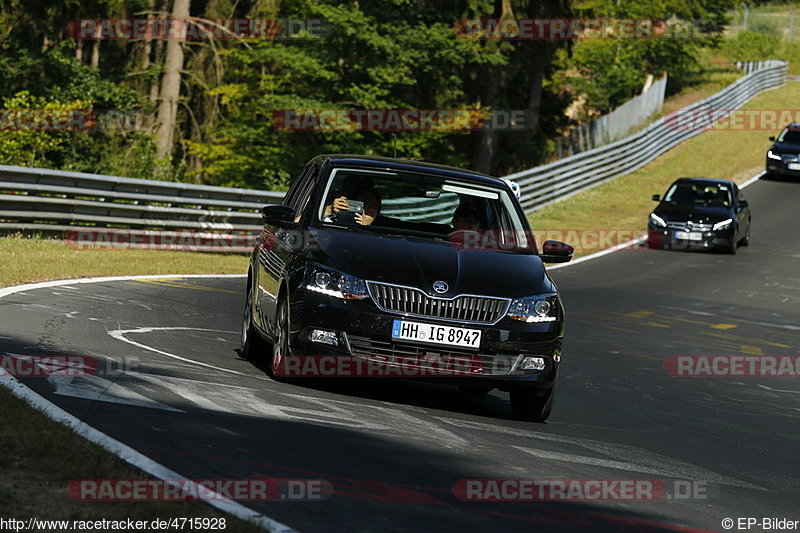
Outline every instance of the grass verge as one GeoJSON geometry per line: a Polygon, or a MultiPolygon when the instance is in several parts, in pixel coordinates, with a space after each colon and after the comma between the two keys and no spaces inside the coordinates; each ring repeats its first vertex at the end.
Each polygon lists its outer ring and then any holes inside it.
{"type": "Polygon", "coordinates": [[[77,277],[162,274],[234,273],[242,274],[247,272],[247,256],[234,254],[122,249],[73,249],[68,247],[63,240],[14,237],[0,237],[0,257],[2,261],[0,272],[0,286],[5,286],[40,281],[77,277]]]}
{"type": "MultiPolygon", "coordinates": [[[[663,194],[670,183],[679,177],[687,176],[731,179],[740,184],[763,169],[765,154],[771,143],[766,139],[784,125],[780,124],[775,131],[739,129],[712,129],[682,143],[639,170],[583,192],[534,212],[528,217],[534,230],[548,230],[553,239],[559,232],[566,237],[568,230],[594,230],[598,231],[623,230],[611,244],[617,244],[629,238],[632,232],[642,233],[646,228],[647,217],[655,205],[650,199],[651,194],[663,194]]],[[[787,103],[800,100],[800,82],[788,82],[784,87],[764,92],[752,99],[744,108],[770,110],[787,109],[787,103]]],[[[599,251],[600,247],[587,249],[576,247],[576,257],[599,251]]]]}
{"type": "MultiPolygon", "coordinates": [[[[3,474],[0,478],[0,517],[27,520],[30,516],[45,519],[75,520],[126,519],[141,520],[166,519],[174,517],[225,517],[228,531],[254,532],[263,530],[251,524],[223,514],[201,502],[81,502],[71,499],[66,492],[67,483],[75,479],[147,479],[146,475],[94,444],[78,436],[68,428],[53,421],[4,388],[0,388],[0,464],[3,474]]],[[[0,256],[2,260],[0,271],[0,286],[63,278],[110,275],[200,273],[242,273],[246,271],[247,258],[239,255],[138,250],[71,250],[58,240],[0,237],[0,256]]]]}

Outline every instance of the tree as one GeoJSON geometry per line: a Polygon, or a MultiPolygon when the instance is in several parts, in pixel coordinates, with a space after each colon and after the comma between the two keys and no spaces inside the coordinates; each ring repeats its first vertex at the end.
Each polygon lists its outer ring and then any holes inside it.
{"type": "MultiPolygon", "coordinates": [[[[186,35],[173,37],[168,41],[164,69],[164,73],[161,84],[157,121],[158,127],[156,137],[157,154],[160,159],[166,159],[171,156],[174,146],[174,136],[177,125],[178,109],[178,102],[181,90],[181,74],[183,69],[184,59],[183,43],[186,35]]],[[[171,15],[173,20],[188,21],[190,14],[190,6],[191,0],[173,0],[171,15]]],[[[185,31],[185,24],[182,30],[185,31]]]]}

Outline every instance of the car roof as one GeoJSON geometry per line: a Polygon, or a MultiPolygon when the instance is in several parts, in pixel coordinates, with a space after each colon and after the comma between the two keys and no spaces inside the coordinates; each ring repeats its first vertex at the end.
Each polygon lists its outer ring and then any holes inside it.
{"type": "Polygon", "coordinates": [[[348,154],[325,154],[314,157],[311,162],[328,162],[335,167],[349,167],[370,168],[411,172],[422,172],[461,179],[477,183],[508,189],[508,185],[500,179],[471,170],[432,163],[420,161],[384,157],[348,154]]]}
{"type": "Polygon", "coordinates": [[[688,183],[707,184],[721,184],[734,185],[733,181],[725,179],[721,179],[701,177],[682,177],[678,179],[673,183],[683,183],[690,182],[688,183]]]}

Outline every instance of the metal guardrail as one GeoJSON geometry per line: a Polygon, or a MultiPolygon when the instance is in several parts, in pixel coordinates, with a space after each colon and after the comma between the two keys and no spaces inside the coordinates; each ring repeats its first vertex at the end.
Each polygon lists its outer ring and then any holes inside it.
{"type": "Polygon", "coordinates": [[[698,134],[718,120],[741,106],[761,91],[780,86],[785,82],[788,64],[784,61],[770,60],[749,64],[744,68],[751,69],[759,67],[716,94],[662,118],[640,131],[615,142],[537,167],[508,175],[502,178],[517,181],[521,189],[521,202],[526,212],[530,213],[547,205],[636,170],[678,144],[698,134]],[[687,127],[679,123],[680,116],[690,116],[697,118],[687,127]]]}
{"type": "MultiPolygon", "coordinates": [[[[281,192],[220,187],[0,165],[0,231],[16,231],[79,234],[77,240],[88,233],[115,233],[123,246],[142,241],[141,247],[153,247],[153,235],[167,235],[161,247],[171,249],[198,249],[214,251],[247,251],[261,225],[260,209],[264,204],[281,202],[285,193],[281,192]],[[188,233],[201,236],[181,243],[180,238],[188,233]]],[[[616,142],[541,166],[504,176],[517,182],[522,190],[521,202],[527,213],[551,203],[636,170],[679,143],[701,132],[704,123],[693,122],[691,128],[683,128],[674,116],[667,116],[636,133],[616,142]]],[[[761,91],[784,84],[788,63],[781,61],[764,61],[743,65],[750,73],[715,95],[681,110],[678,114],[698,112],[697,116],[709,124],[740,106],[761,91]]],[[[430,205],[417,215],[425,218],[443,213],[451,205],[430,205]]],[[[401,212],[408,216],[408,206],[386,201],[383,212],[389,215],[401,212]]]]}

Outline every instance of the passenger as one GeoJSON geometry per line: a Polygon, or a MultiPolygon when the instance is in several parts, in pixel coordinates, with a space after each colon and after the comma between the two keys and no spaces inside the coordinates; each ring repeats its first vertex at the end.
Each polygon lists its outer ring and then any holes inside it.
{"type": "Polygon", "coordinates": [[[475,231],[480,229],[480,220],[477,211],[472,207],[465,205],[461,205],[455,210],[451,223],[454,231],[475,231]]]}

